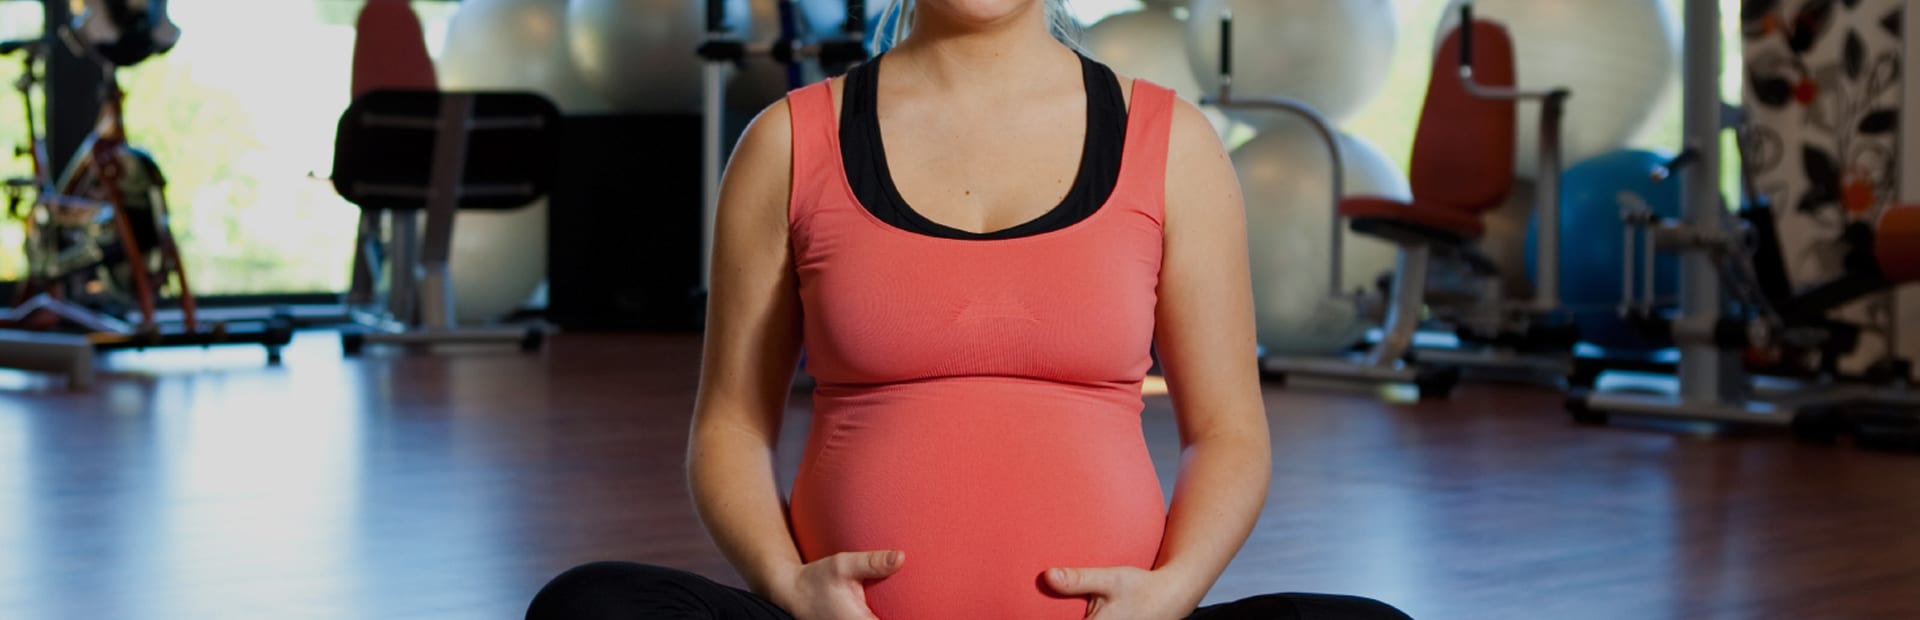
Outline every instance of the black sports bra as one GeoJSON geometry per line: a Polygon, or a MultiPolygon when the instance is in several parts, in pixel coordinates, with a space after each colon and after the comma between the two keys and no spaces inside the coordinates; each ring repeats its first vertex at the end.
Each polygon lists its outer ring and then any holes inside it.
{"type": "Polygon", "coordinates": [[[1074,183],[1061,203],[1033,220],[1006,229],[984,233],[961,230],[933,222],[910,208],[895,186],[885,156],[876,110],[879,57],[853,68],[846,75],[839,130],[841,155],[848,179],[860,204],[881,220],[903,230],[931,236],[964,239],[1003,239],[1030,236],[1065,228],[1093,214],[1111,196],[1119,178],[1127,124],[1127,104],[1116,77],[1110,68],[1081,54],[1082,73],[1088,102],[1086,134],[1080,164],[1074,183]]]}

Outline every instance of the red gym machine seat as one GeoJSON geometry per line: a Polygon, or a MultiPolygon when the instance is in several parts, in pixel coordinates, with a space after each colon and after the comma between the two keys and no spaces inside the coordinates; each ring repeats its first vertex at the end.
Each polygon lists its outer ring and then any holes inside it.
{"type": "MultiPolygon", "coordinates": [[[[1413,196],[1411,203],[1376,197],[1355,197],[1341,201],[1340,211],[1355,232],[1401,241],[1419,241],[1455,245],[1479,238],[1485,232],[1481,215],[1502,205],[1512,189],[1516,143],[1516,104],[1513,100],[1476,97],[1468,91],[1459,76],[1461,29],[1454,29],[1435,55],[1414,145],[1410,178],[1413,196]]],[[[1478,19],[1472,24],[1474,81],[1488,88],[1510,88],[1516,82],[1512,42],[1503,25],[1478,19]]]]}
{"type": "Polygon", "coordinates": [[[1875,233],[1875,245],[1876,257],[1883,277],[1887,282],[1895,284],[1920,281],[1920,204],[1890,208],[1882,214],[1875,233]]]}

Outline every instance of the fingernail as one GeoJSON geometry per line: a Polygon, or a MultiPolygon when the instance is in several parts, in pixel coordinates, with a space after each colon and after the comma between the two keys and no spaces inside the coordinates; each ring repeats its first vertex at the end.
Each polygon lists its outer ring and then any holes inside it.
{"type": "Polygon", "coordinates": [[[890,551],[887,557],[887,563],[890,567],[900,563],[902,552],[895,550],[897,551],[890,551]]]}
{"type": "Polygon", "coordinates": [[[1051,577],[1057,581],[1064,581],[1066,577],[1064,570],[1055,568],[1049,571],[1051,577]]]}

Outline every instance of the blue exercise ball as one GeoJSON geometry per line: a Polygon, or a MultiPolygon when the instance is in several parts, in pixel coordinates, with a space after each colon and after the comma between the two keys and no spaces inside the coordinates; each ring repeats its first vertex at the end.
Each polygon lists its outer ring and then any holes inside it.
{"type": "MultiPolygon", "coordinates": [[[[1655,182],[1651,173],[1670,160],[1670,156],[1642,150],[1620,150],[1596,156],[1567,169],[1562,175],[1560,206],[1560,298],[1585,342],[1615,352],[1647,352],[1660,346],[1642,337],[1619,317],[1625,253],[1620,198],[1621,191],[1636,194],[1661,217],[1680,217],[1682,194],[1679,178],[1655,182]]],[[[1679,262],[1676,256],[1664,254],[1655,257],[1655,297],[1672,300],[1679,291],[1679,262]]],[[[1536,246],[1538,232],[1530,222],[1525,244],[1527,276],[1537,282],[1536,246]]],[[[1636,276],[1635,291],[1643,285],[1636,276]]]]}

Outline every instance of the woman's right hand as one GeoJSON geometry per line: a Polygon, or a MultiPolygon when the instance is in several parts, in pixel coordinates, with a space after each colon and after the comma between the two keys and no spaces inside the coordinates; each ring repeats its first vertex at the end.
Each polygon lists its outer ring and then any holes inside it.
{"type": "Polygon", "coordinates": [[[802,566],[787,583],[775,603],[799,620],[878,620],[866,604],[863,580],[881,578],[893,574],[904,564],[904,551],[887,551],[844,552],[826,556],[802,566]]]}

